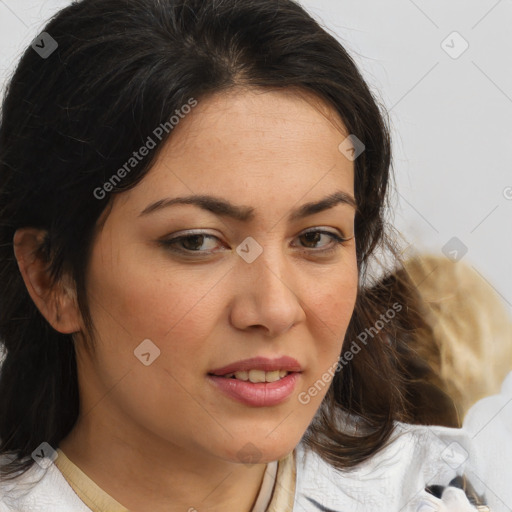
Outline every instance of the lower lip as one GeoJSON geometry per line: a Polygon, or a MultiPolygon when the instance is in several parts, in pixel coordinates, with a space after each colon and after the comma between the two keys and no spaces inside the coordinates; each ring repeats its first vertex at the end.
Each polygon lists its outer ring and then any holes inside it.
{"type": "Polygon", "coordinates": [[[293,392],[300,374],[296,372],[292,372],[285,377],[277,381],[270,383],[254,383],[247,381],[210,375],[207,376],[215,386],[231,398],[246,405],[257,407],[265,407],[277,405],[286,400],[293,392]]]}

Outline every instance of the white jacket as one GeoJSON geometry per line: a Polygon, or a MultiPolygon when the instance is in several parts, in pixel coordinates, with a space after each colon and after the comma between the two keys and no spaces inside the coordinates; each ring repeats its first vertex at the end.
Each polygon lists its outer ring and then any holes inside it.
{"type": "MultiPolygon", "coordinates": [[[[446,486],[456,475],[460,475],[468,469],[469,459],[475,450],[465,430],[440,427],[415,426],[397,423],[391,443],[369,460],[348,471],[338,471],[301,443],[296,449],[297,473],[293,512],[421,512],[434,510],[460,512],[477,510],[470,505],[462,491],[451,487],[443,495],[441,500],[426,492],[425,487],[434,484],[446,486]]],[[[45,470],[36,464],[13,482],[0,482],[0,512],[91,512],[89,508],[81,501],[54,464],[50,464],[45,470]]],[[[493,509],[493,512],[510,511],[504,507],[493,509]]]]}
{"type": "Polygon", "coordinates": [[[473,456],[471,461],[474,467],[474,487],[479,494],[485,494],[492,510],[512,512],[512,372],[510,372],[502,384],[501,393],[496,395],[484,398],[471,407],[465,417],[463,427],[467,432],[470,438],[474,449],[473,456]]]}

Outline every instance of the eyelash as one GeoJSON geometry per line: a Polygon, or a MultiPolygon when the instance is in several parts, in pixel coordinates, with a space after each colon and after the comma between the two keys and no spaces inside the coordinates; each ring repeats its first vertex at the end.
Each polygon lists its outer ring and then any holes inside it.
{"type": "MultiPolygon", "coordinates": [[[[171,239],[161,240],[158,242],[166,249],[181,254],[189,256],[197,254],[213,254],[212,252],[206,251],[201,251],[179,248],[176,247],[181,241],[200,236],[207,238],[213,238],[218,239],[218,237],[207,233],[199,232],[195,232],[189,234],[176,237],[171,239]]],[[[333,232],[319,229],[314,229],[301,233],[298,237],[304,236],[308,234],[324,234],[330,236],[333,243],[326,249],[314,249],[304,248],[304,252],[309,252],[324,255],[328,255],[334,252],[342,245],[351,239],[340,236],[333,232]]]]}

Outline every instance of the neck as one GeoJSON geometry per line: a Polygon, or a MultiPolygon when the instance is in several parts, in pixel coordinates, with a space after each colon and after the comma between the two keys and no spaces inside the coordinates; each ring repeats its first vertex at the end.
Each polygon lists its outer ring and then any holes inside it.
{"type": "Polygon", "coordinates": [[[130,511],[151,510],[155,512],[250,512],[257,498],[266,468],[266,464],[249,465],[231,462],[207,455],[199,451],[187,450],[156,437],[147,432],[138,432],[136,438],[123,427],[113,429],[110,421],[101,421],[101,414],[95,414],[94,420],[89,414],[86,420],[80,418],[71,432],[59,445],[68,458],[76,465],[104,491],[130,511]]]}

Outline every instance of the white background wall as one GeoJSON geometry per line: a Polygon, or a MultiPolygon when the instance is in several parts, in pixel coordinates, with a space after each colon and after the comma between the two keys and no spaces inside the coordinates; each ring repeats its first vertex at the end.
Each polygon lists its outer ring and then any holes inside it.
{"type": "MultiPolygon", "coordinates": [[[[342,41],[361,67],[364,75],[390,112],[394,138],[394,158],[398,189],[396,200],[396,224],[414,248],[439,253],[449,240],[456,236],[468,249],[462,260],[474,266],[503,299],[512,311],[512,31],[512,0],[302,0],[303,5],[342,41]],[[458,56],[467,43],[468,49],[458,56]],[[455,30],[459,35],[448,37],[455,30]]],[[[58,9],[69,4],[69,0],[0,0],[0,84],[4,83],[21,52],[43,28],[45,20],[58,9]]]]}

